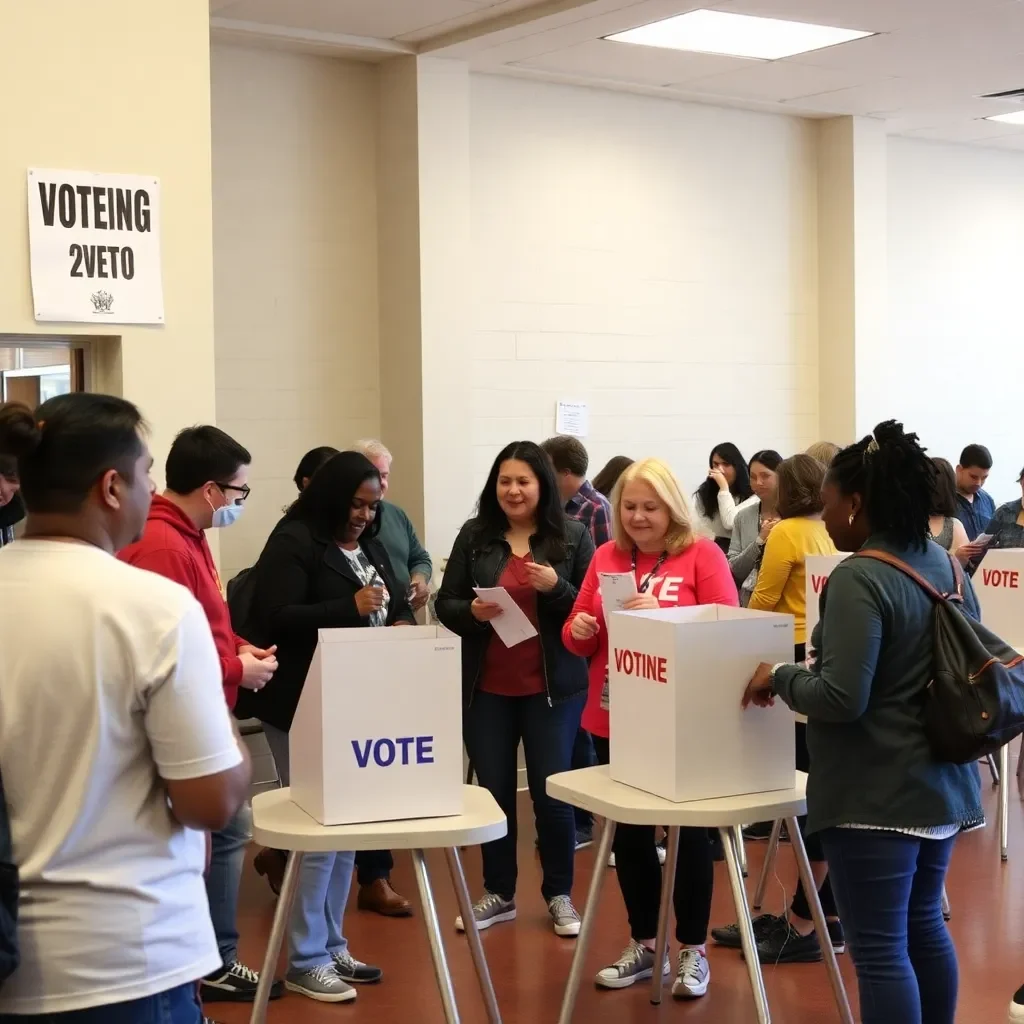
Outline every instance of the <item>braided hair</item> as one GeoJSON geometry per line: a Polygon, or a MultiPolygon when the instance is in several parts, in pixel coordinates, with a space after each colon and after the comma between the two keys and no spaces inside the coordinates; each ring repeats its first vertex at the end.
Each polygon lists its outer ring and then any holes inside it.
{"type": "Polygon", "coordinates": [[[891,419],[878,425],[872,434],[841,450],[831,464],[828,477],[844,495],[860,494],[871,531],[884,533],[905,547],[924,549],[930,535],[929,520],[937,470],[918,441],[918,434],[905,432],[901,423],[891,419]]]}

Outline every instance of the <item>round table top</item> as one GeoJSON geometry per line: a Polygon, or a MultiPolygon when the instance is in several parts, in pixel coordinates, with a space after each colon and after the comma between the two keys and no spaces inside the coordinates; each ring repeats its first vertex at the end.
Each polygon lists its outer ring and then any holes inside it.
{"type": "Polygon", "coordinates": [[[253,797],[253,837],[259,843],[270,848],[308,852],[324,852],[384,849],[422,849],[477,845],[503,837],[507,832],[507,821],[490,792],[478,786],[464,786],[464,810],[460,815],[331,826],[322,825],[291,800],[288,787],[266,792],[253,797]]]}
{"type": "Polygon", "coordinates": [[[702,827],[715,828],[803,815],[806,809],[806,773],[795,772],[793,789],[679,803],[667,800],[612,780],[607,764],[551,776],[547,779],[547,791],[550,796],[622,824],[702,827]]]}

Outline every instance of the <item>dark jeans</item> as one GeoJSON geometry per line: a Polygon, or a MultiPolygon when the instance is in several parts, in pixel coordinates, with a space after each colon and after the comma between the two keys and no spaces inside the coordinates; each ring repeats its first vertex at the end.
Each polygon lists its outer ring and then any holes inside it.
{"type": "Polygon", "coordinates": [[[846,934],[857,971],[862,1024],[954,1024],[958,987],[958,967],[954,947],[942,916],[941,895],[956,836],[944,841],[920,839],[892,832],[835,828],[822,832],[822,840],[846,934]]]}
{"type": "Polygon", "coordinates": [[[357,881],[360,886],[367,886],[380,879],[388,879],[394,866],[393,856],[390,850],[371,851],[365,850],[356,852],[355,861],[357,872],[357,881]]]}
{"type": "Polygon", "coordinates": [[[545,785],[548,776],[570,770],[572,750],[586,696],[582,694],[550,707],[544,694],[525,697],[509,697],[477,691],[464,715],[464,741],[479,784],[490,791],[509,821],[507,836],[482,845],[484,888],[509,900],[515,895],[517,878],[517,752],[521,740],[524,748],[529,789],[533,801],[543,878],[541,891],[545,900],[572,893],[575,847],[573,808],[548,796],[545,785]]]}
{"type": "Polygon", "coordinates": [[[26,1021],[35,1024],[200,1024],[202,1018],[195,982],[156,995],[133,1001],[102,1005],[81,1010],[33,1015],[0,1014],[0,1024],[21,1024],[26,1021]]]}
{"type": "MultiPolygon", "coordinates": [[[[572,751],[571,769],[576,770],[591,767],[597,763],[592,738],[586,730],[580,728],[577,732],[572,751]]],[[[593,816],[591,812],[578,808],[574,808],[575,827],[577,831],[593,831],[593,816]]]]}
{"type": "MultiPolygon", "coordinates": [[[[661,890],[662,872],[656,848],[654,827],[618,824],[613,842],[618,880],[626,907],[632,936],[637,941],[656,938],[661,890]]],[[[714,877],[713,849],[706,828],[681,828],[674,891],[677,941],[685,945],[701,945],[705,943],[710,920],[714,877]]],[[[593,740],[599,764],[609,764],[609,740],[595,735],[593,740]]]]}
{"type": "MultiPolygon", "coordinates": [[[[819,833],[806,835],[806,815],[798,817],[798,825],[804,840],[808,858],[812,862],[822,862],[826,860],[819,833]]],[[[796,724],[795,742],[796,766],[798,771],[809,772],[810,762],[806,739],[806,724],[801,722],[796,724]]],[[[798,879],[794,896],[790,909],[795,916],[810,922],[813,918],[802,882],[798,879]]],[[[818,892],[823,911],[826,917],[837,917],[838,912],[831,884],[827,875],[818,892]]]]}

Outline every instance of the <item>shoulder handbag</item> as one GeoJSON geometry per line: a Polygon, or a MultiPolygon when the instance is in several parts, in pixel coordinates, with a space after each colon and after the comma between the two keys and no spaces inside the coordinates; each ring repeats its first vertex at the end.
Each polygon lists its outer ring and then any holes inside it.
{"type": "Polygon", "coordinates": [[[858,552],[854,557],[870,558],[889,564],[917,583],[934,602],[934,661],[925,704],[925,733],[936,759],[959,764],[969,763],[999,749],[1024,731],[1024,657],[980,623],[963,613],[963,571],[954,558],[949,558],[954,572],[955,593],[942,593],[906,563],[884,551],[868,549],[858,552]]]}
{"type": "Polygon", "coordinates": [[[2,782],[0,777],[0,988],[19,965],[19,950],[17,938],[17,926],[19,891],[19,872],[14,863],[10,828],[2,782]]]}

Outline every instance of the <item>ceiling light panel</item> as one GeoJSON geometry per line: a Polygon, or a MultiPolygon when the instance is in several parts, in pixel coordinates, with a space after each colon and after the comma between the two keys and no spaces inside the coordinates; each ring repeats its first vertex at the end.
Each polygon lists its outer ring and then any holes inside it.
{"type": "Polygon", "coordinates": [[[776,60],[871,36],[873,32],[839,28],[709,10],[698,10],[604,37],[609,40],[648,46],[763,60],[776,60]]]}

